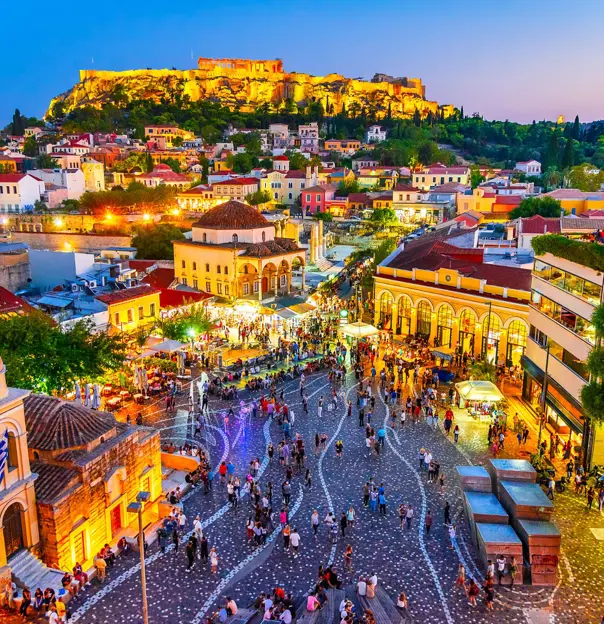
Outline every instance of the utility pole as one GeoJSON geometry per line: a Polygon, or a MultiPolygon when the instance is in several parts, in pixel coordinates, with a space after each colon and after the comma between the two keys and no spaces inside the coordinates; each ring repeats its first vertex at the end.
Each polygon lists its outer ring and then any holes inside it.
{"type": "Polygon", "coordinates": [[[136,501],[129,504],[127,508],[128,512],[138,514],[138,528],[139,532],[138,536],[140,556],[141,572],[142,598],[142,604],[143,620],[144,624],[149,624],[148,611],[146,580],[144,537],[143,523],[142,516],[144,504],[149,501],[151,496],[150,492],[142,491],[138,493],[136,501]]]}
{"type": "Polygon", "coordinates": [[[547,347],[545,368],[541,399],[541,405],[542,413],[540,417],[538,437],[538,449],[537,449],[540,454],[540,447],[542,435],[543,422],[545,417],[546,409],[546,401],[548,381],[548,371],[550,352],[550,347],[548,343],[547,347]]]}

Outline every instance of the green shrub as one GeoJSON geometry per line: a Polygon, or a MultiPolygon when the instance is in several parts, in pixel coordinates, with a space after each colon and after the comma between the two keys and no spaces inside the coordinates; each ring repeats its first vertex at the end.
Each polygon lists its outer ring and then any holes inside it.
{"type": "Polygon", "coordinates": [[[531,242],[532,247],[536,255],[540,256],[546,253],[550,253],[556,256],[582,265],[598,271],[604,271],[604,245],[593,242],[585,242],[566,238],[565,236],[552,234],[547,234],[534,237],[531,242]]]}

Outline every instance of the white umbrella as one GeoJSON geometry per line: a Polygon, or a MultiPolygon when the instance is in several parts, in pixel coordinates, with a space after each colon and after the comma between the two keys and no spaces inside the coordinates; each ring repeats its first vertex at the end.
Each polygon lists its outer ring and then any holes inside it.
{"type": "Polygon", "coordinates": [[[82,402],[82,397],[81,390],[79,382],[76,382],[75,387],[75,403],[81,406],[82,402]]]}
{"type": "Polygon", "coordinates": [[[88,383],[85,388],[85,393],[84,404],[87,408],[91,406],[91,385],[92,384],[88,383]]]}
{"type": "Polygon", "coordinates": [[[91,404],[92,409],[98,410],[100,408],[101,402],[100,396],[100,392],[98,384],[94,384],[92,400],[92,406],[91,404]]]}

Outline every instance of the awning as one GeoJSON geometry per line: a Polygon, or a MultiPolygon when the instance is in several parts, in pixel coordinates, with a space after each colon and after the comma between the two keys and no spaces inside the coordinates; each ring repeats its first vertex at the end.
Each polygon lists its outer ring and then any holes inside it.
{"type": "Polygon", "coordinates": [[[379,334],[379,330],[372,325],[359,321],[356,322],[345,324],[339,327],[338,331],[344,335],[350,336],[356,338],[363,338],[379,334]]]}
{"type": "Polygon", "coordinates": [[[313,306],[307,303],[294,304],[296,305],[289,306],[289,309],[299,315],[302,315],[315,310],[315,306],[313,306]]]}
{"type": "Polygon", "coordinates": [[[442,359],[447,361],[451,361],[453,358],[452,354],[443,352],[444,351],[436,350],[432,350],[432,355],[433,357],[442,359]]]}
{"type": "Polygon", "coordinates": [[[158,344],[150,346],[150,350],[156,352],[171,353],[180,349],[186,346],[186,344],[176,340],[166,340],[158,344]]]}
{"type": "Polygon", "coordinates": [[[292,318],[296,316],[296,312],[293,311],[289,308],[284,308],[282,309],[274,311],[276,315],[286,320],[292,318]]]}
{"type": "Polygon", "coordinates": [[[461,398],[467,401],[497,402],[502,400],[505,398],[496,385],[488,381],[465,381],[454,384],[461,398]]]}

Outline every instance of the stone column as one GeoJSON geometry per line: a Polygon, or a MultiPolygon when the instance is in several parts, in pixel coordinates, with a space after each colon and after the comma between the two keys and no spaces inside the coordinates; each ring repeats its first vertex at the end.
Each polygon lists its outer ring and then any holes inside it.
{"type": "Polygon", "coordinates": [[[455,353],[458,345],[459,339],[459,322],[458,318],[454,318],[453,323],[451,341],[451,345],[453,353],[455,353]]]}
{"type": "Polygon", "coordinates": [[[410,335],[414,336],[416,334],[417,330],[417,308],[413,307],[411,310],[410,326],[409,329],[410,335]]]}
{"type": "Polygon", "coordinates": [[[275,279],[275,282],[273,290],[274,292],[274,294],[275,298],[278,294],[279,282],[279,277],[278,270],[276,270],[274,275],[275,279]]]}
{"type": "Polygon", "coordinates": [[[323,248],[324,250],[323,233],[323,221],[319,219],[318,224],[318,236],[317,247],[318,259],[322,259],[324,257],[323,248]]]}
{"type": "Polygon", "coordinates": [[[292,272],[290,268],[286,274],[287,286],[287,292],[288,294],[292,291],[291,290],[292,272]]]}
{"type": "Polygon", "coordinates": [[[301,266],[301,281],[302,289],[304,292],[305,288],[305,266],[301,266]]]}
{"type": "Polygon", "coordinates": [[[431,325],[429,339],[429,344],[431,347],[434,343],[434,339],[436,335],[437,323],[436,317],[436,313],[432,312],[434,313],[431,313],[431,325]]]}
{"type": "Polygon", "coordinates": [[[508,338],[507,330],[502,328],[500,334],[499,342],[498,347],[498,360],[494,363],[497,365],[501,363],[505,365],[506,361],[508,338]]]}
{"type": "Polygon", "coordinates": [[[259,302],[262,302],[262,276],[260,273],[258,283],[258,296],[259,302]]]}
{"type": "Polygon", "coordinates": [[[317,260],[317,240],[318,226],[314,222],[311,226],[310,235],[310,241],[309,245],[310,255],[310,260],[311,264],[316,264],[317,260]]]}

